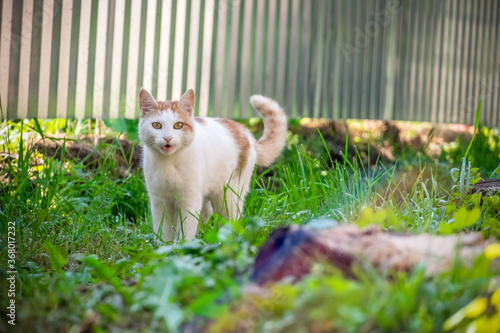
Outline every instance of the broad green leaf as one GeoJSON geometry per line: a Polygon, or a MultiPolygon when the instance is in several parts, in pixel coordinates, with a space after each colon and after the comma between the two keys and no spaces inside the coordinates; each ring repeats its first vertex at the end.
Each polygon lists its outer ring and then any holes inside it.
{"type": "Polygon", "coordinates": [[[482,316],[478,318],[473,322],[475,325],[475,331],[473,332],[499,332],[500,330],[500,317],[497,313],[497,315],[491,316],[482,316]]]}
{"type": "Polygon", "coordinates": [[[491,296],[490,300],[491,304],[495,306],[497,310],[497,312],[500,312],[500,289],[497,289],[491,296]]]}
{"type": "Polygon", "coordinates": [[[472,279],[477,278],[483,278],[487,276],[488,276],[489,269],[491,260],[486,255],[482,254],[475,258],[472,266],[470,270],[469,271],[468,277],[472,279]]]}
{"type": "Polygon", "coordinates": [[[457,168],[453,168],[450,170],[450,174],[454,182],[456,182],[458,179],[460,174],[460,170],[457,168]]]}
{"type": "Polygon", "coordinates": [[[462,309],[465,311],[465,316],[468,318],[475,318],[483,314],[486,309],[488,304],[488,300],[486,298],[482,297],[483,298],[478,298],[474,300],[462,309]]]}
{"type": "Polygon", "coordinates": [[[60,249],[59,249],[53,244],[50,241],[46,240],[45,243],[45,247],[50,258],[51,262],[51,266],[54,270],[59,272],[63,272],[62,267],[67,263],[66,259],[68,254],[64,251],[60,249]]]}
{"type": "Polygon", "coordinates": [[[229,306],[228,304],[217,304],[216,300],[221,297],[220,292],[206,292],[195,299],[190,305],[191,310],[196,314],[203,316],[207,318],[215,318],[228,310],[229,306]]]}
{"type": "Polygon", "coordinates": [[[446,320],[443,324],[443,330],[447,331],[451,330],[461,323],[464,318],[474,318],[480,315],[486,310],[488,302],[486,298],[477,298],[468,304],[446,320]]]}
{"type": "Polygon", "coordinates": [[[91,257],[86,257],[83,262],[86,265],[94,269],[93,272],[95,277],[103,281],[110,283],[113,287],[118,288],[120,287],[120,281],[115,275],[113,271],[100,261],[98,259],[91,257]]]}
{"type": "Polygon", "coordinates": [[[439,231],[444,234],[448,234],[459,230],[463,228],[471,226],[477,222],[481,215],[481,211],[477,208],[473,208],[473,209],[469,211],[465,208],[467,207],[463,207],[456,211],[454,215],[453,222],[449,223],[445,222],[441,222],[439,231]]]}
{"type": "Polygon", "coordinates": [[[474,134],[470,143],[469,144],[469,145],[464,156],[464,157],[466,160],[470,149],[471,148],[477,133],[477,129],[479,126],[480,119],[481,115],[481,109],[482,95],[484,87],[484,85],[481,90],[479,100],[476,111],[474,129],[474,134]]]}
{"type": "Polygon", "coordinates": [[[480,208],[482,194],[479,192],[471,195],[470,199],[472,203],[473,203],[476,208],[480,208]]]}

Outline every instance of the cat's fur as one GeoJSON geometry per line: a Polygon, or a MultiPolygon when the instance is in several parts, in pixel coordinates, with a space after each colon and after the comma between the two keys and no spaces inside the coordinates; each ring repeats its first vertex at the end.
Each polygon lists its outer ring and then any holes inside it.
{"type": "Polygon", "coordinates": [[[194,117],[195,92],[190,89],[177,101],[157,102],[146,90],[141,89],[139,98],[142,115],[139,122],[139,135],[143,145],[143,169],[151,205],[151,210],[155,232],[162,233],[165,241],[178,240],[184,238],[191,239],[196,235],[200,216],[205,223],[213,212],[228,218],[237,219],[242,212],[244,199],[248,191],[251,178],[255,165],[267,166],[273,163],[284,147],[287,131],[286,117],[279,104],[263,96],[255,95],[249,99],[255,109],[261,113],[264,121],[264,134],[257,142],[246,126],[231,120],[219,118],[194,117]],[[173,125],[179,122],[183,123],[182,128],[176,130],[173,125]],[[161,123],[161,129],[154,128],[152,123],[161,123]]]}

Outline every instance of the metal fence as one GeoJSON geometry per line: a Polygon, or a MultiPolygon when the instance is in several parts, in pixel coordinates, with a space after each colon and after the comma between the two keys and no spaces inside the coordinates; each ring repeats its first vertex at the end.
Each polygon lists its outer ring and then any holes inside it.
{"type": "Polygon", "coordinates": [[[64,117],[134,118],[139,116],[137,96],[140,87],[144,87],[159,99],[176,99],[188,88],[195,88],[199,115],[246,117],[254,116],[247,99],[253,93],[265,94],[279,101],[291,117],[358,118],[387,119],[472,123],[482,88],[482,124],[500,126],[500,57],[499,42],[500,4],[499,0],[463,1],[402,0],[398,1],[266,0],[1,0],[0,5],[1,18],[0,65],[0,96],[5,118],[37,117],[44,118],[64,117]]]}

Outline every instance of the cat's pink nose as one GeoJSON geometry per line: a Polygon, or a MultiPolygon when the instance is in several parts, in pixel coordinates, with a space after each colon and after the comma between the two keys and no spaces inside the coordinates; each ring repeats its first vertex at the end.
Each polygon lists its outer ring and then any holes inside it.
{"type": "Polygon", "coordinates": [[[168,136],[170,137],[164,137],[164,139],[168,145],[172,139],[172,137],[168,136]]]}

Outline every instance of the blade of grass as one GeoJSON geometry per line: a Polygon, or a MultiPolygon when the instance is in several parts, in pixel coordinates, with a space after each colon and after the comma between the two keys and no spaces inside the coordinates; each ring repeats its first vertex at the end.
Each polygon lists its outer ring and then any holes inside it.
{"type": "Polygon", "coordinates": [[[479,125],[481,113],[481,107],[482,97],[484,88],[484,84],[481,89],[478,105],[476,110],[475,123],[474,128],[474,132],[473,136],[464,156],[465,159],[467,159],[468,154],[476,136],[479,125]]]}

